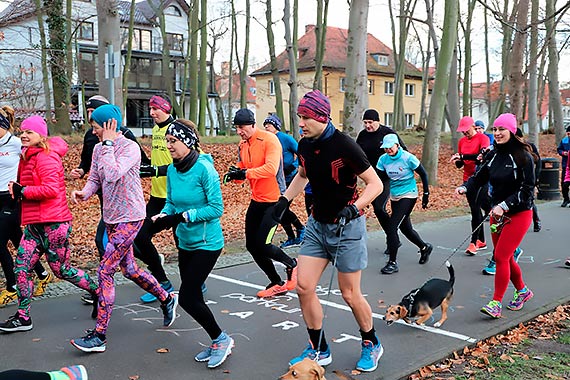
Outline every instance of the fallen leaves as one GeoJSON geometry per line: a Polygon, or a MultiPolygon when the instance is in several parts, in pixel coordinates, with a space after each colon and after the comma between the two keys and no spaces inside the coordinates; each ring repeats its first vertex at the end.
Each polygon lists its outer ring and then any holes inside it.
{"type": "Polygon", "coordinates": [[[159,348],[155,351],[158,353],[168,353],[170,352],[168,348],[159,348]]]}

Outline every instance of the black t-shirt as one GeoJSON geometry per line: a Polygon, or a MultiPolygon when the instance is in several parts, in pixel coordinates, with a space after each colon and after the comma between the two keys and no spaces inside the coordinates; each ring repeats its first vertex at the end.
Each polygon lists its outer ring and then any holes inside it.
{"type": "Polygon", "coordinates": [[[358,198],[357,187],[357,176],[369,168],[370,164],[364,152],[351,137],[335,129],[331,137],[323,141],[314,141],[304,138],[299,141],[298,152],[300,164],[305,170],[310,183],[314,197],[313,216],[317,221],[324,223],[334,223],[337,213],[346,206],[353,203],[358,198]]]}
{"type": "MultiPolygon", "coordinates": [[[[364,151],[370,163],[376,170],[383,182],[385,181],[389,181],[389,179],[385,173],[376,169],[376,165],[381,155],[385,153],[384,149],[380,148],[382,144],[384,137],[389,134],[397,134],[394,130],[389,127],[382,125],[374,132],[369,132],[364,129],[357,136],[356,142],[364,151]]],[[[398,135],[399,145],[406,151],[407,147],[398,135]]]]}

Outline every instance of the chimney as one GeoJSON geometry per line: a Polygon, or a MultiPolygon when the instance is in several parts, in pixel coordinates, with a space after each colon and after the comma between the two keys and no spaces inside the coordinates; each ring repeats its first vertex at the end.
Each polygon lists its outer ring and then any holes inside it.
{"type": "Polygon", "coordinates": [[[306,34],[315,29],[317,27],[313,24],[309,24],[305,26],[305,34],[306,34]]]}

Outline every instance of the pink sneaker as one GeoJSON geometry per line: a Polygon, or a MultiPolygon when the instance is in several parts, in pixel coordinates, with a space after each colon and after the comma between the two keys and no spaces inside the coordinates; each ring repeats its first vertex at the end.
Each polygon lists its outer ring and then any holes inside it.
{"type": "Polygon", "coordinates": [[[60,371],[66,374],[70,379],[71,380],[88,380],[88,375],[84,366],[82,365],[73,365],[75,366],[64,367],[60,369],[60,371]]]}
{"type": "Polygon", "coordinates": [[[528,289],[524,292],[520,292],[515,290],[513,300],[506,306],[510,310],[515,310],[513,311],[521,310],[523,307],[525,302],[526,302],[532,298],[534,294],[533,293],[530,289],[528,289]]]}

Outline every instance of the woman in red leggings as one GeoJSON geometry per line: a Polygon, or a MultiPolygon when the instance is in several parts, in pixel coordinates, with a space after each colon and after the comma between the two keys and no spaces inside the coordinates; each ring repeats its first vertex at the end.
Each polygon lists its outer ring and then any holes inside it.
{"type": "Polygon", "coordinates": [[[532,222],[533,192],[535,183],[534,164],[535,158],[529,145],[515,135],[517,126],[516,116],[512,114],[502,114],[495,120],[493,130],[495,139],[494,148],[486,157],[481,169],[474,174],[468,181],[456,189],[457,194],[463,194],[475,191],[483,184],[490,182],[492,188],[491,201],[493,206],[491,212],[491,228],[496,266],[495,286],[493,298],[489,303],[482,307],[481,312],[494,318],[500,318],[502,311],[502,301],[510,280],[515,288],[514,297],[506,307],[510,310],[521,310],[525,302],[533,298],[533,293],[524,283],[521,270],[514,258],[514,251],[518,247],[532,222]]]}

